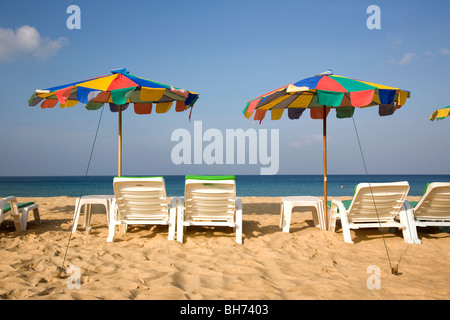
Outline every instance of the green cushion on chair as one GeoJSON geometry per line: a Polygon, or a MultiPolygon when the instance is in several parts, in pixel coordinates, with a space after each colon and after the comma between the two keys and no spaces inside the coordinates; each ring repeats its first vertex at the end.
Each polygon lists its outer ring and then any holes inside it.
{"type": "Polygon", "coordinates": [[[348,199],[350,200],[344,200],[342,201],[346,209],[348,210],[351,204],[353,199],[348,199]]]}
{"type": "MultiPolygon", "coordinates": [[[[20,203],[18,204],[18,208],[21,208],[34,204],[34,202],[27,202],[25,203],[20,203]]],[[[10,211],[11,209],[10,205],[9,204],[5,204],[3,212],[5,212],[5,213],[10,211]]]]}
{"type": "MultiPolygon", "coordinates": [[[[412,208],[414,208],[420,200],[419,198],[419,201],[410,201],[410,204],[412,208]]],[[[424,191],[422,197],[424,196],[430,184],[431,183],[427,183],[424,189],[424,191]]]]}
{"type": "MultiPolygon", "coordinates": [[[[352,198],[352,199],[347,200],[343,200],[342,203],[343,203],[345,208],[347,209],[345,210],[348,210],[350,206],[355,195],[358,184],[356,186],[355,184],[354,190],[354,194],[352,198]]],[[[328,206],[331,207],[331,201],[327,201],[328,206]]]]}
{"type": "MultiPolygon", "coordinates": [[[[419,198],[419,201],[410,201],[410,204],[412,208],[416,208],[415,207],[420,200],[419,198]]],[[[427,183],[424,190],[422,197],[424,196],[430,184],[431,183],[427,183]]]]}
{"type": "MultiPolygon", "coordinates": [[[[348,210],[351,204],[352,200],[353,199],[348,199],[350,200],[342,200],[342,204],[343,203],[345,208],[348,210]]],[[[327,201],[328,206],[331,207],[331,201],[327,201]]]]}
{"type": "Polygon", "coordinates": [[[410,204],[413,209],[416,205],[417,205],[418,201],[410,201],[410,204]]]}
{"type": "Polygon", "coordinates": [[[185,180],[189,179],[202,180],[235,180],[235,176],[233,175],[224,175],[212,176],[194,175],[187,175],[185,178],[185,180]]]}

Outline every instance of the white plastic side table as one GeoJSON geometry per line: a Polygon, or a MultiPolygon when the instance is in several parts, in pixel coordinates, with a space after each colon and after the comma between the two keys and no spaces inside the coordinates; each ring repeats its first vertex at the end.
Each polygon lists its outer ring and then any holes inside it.
{"type": "Polygon", "coordinates": [[[108,226],[109,226],[109,212],[110,208],[114,195],[88,195],[77,198],[75,206],[74,220],[72,230],[72,234],[76,231],[80,214],[81,214],[81,209],[84,205],[84,224],[83,224],[86,228],[86,233],[89,233],[91,229],[90,223],[91,213],[91,208],[92,204],[100,204],[105,206],[108,226]]]}
{"type": "Polygon", "coordinates": [[[325,230],[325,221],[323,204],[323,200],[317,197],[309,196],[291,196],[289,197],[281,197],[281,207],[280,228],[282,228],[283,232],[289,232],[291,219],[292,211],[294,207],[312,207],[317,210],[312,210],[314,225],[322,230],[325,230]]]}

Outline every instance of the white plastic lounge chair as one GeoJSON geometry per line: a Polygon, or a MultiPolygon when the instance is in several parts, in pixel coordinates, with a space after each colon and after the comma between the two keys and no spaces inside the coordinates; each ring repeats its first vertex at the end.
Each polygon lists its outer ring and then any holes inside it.
{"type": "Polygon", "coordinates": [[[163,177],[115,177],[113,184],[115,197],[112,201],[110,209],[109,228],[109,232],[107,242],[113,242],[116,228],[116,226],[120,226],[121,230],[125,231],[128,224],[140,225],[148,224],[155,225],[168,225],[168,240],[175,240],[175,232],[177,200],[176,196],[172,200],[170,209],[167,203],[165,182],[163,177]]]}
{"type": "Polygon", "coordinates": [[[8,216],[12,216],[14,220],[16,231],[25,231],[27,227],[27,223],[29,214],[29,211],[33,211],[36,225],[40,225],[40,218],[39,214],[38,205],[33,202],[17,203],[17,198],[13,196],[9,196],[0,200],[0,223],[4,221],[8,216]]]}
{"type": "Polygon", "coordinates": [[[443,183],[435,182],[427,185],[423,195],[417,204],[405,201],[405,206],[408,211],[410,220],[409,221],[412,226],[411,229],[412,233],[417,237],[417,227],[437,226],[440,227],[450,227],[450,183],[443,183]]]}
{"type": "Polygon", "coordinates": [[[185,197],[179,197],[179,206],[177,216],[177,240],[183,244],[183,233],[186,226],[224,226],[233,227],[236,234],[236,242],[242,245],[242,203],[240,198],[236,196],[236,185],[234,176],[186,176],[185,183],[185,197]]]}
{"type": "Polygon", "coordinates": [[[388,228],[395,227],[402,230],[404,241],[408,243],[421,243],[416,237],[412,237],[408,223],[407,212],[404,206],[405,201],[410,188],[408,182],[396,182],[392,183],[359,183],[355,189],[354,196],[346,208],[344,201],[333,199],[331,205],[331,213],[330,230],[334,232],[336,223],[336,217],[340,217],[345,242],[352,243],[350,229],[369,228],[388,228]],[[398,215],[400,221],[395,220],[398,215]]]}

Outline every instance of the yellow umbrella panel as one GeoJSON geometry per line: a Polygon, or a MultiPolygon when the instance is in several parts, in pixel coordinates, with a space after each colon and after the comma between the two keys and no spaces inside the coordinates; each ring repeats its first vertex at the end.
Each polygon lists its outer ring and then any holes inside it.
{"type": "Polygon", "coordinates": [[[437,110],[433,112],[429,119],[432,121],[436,120],[434,119],[441,120],[449,116],[450,114],[450,106],[447,106],[447,107],[437,110]]]}

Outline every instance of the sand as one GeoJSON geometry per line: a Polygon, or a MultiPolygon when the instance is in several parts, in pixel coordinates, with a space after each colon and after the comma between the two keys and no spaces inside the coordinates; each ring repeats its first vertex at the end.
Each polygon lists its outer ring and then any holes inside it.
{"type": "Polygon", "coordinates": [[[28,230],[16,234],[11,218],[0,226],[0,299],[28,299],[41,300],[76,299],[227,300],[295,300],[304,299],[325,300],[346,299],[393,300],[400,299],[441,300],[450,298],[450,234],[431,227],[418,230],[422,245],[405,244],[400,231],[383,235],[391,262],[388,260],[383,239],[378,229],[351,231],[355,244],[344,243],[340,224],[335,232],[326,232],[314,227],[311,212],[304,208],[294,210],[290,232],[284,234],[279,227],[280,197],[243,197],[243,245],[237,244],[231,228],[219,227],[191,227],[186,230],[185,243],[167,240],[168,231],[166,226],[131,226],[126,234],[117,233],[115,243],[107,243],[106,215],[102,206],[94,205],[91,234],[87,234],[82,226],[69,238],[76,198],[66,197],[46,198],[18,198],[19,202],[32,200],[39,204],[42,225],[35,225],[33,217],[29,217],[28,230]],[[68,266],[79,271],[80,283],[78,289],[75,281],[76,273],[68,273],[68,266]],[[391,265],[398,266],[398,275],[391,274],[391,265]],[[379,282],[374,282],[375,276],[377,267],[379,271],[379,282]]]}

